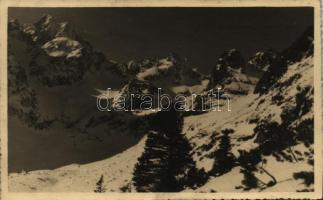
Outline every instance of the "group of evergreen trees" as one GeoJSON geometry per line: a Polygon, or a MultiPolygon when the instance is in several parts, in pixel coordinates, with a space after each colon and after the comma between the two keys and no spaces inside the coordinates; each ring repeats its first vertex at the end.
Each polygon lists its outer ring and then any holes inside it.
{"type": "Polygon", "coordinates": [[[209,176],[220,176],[232,170],[236,166],[241,166],[241,172],[244,176],[242,183],[244,189],[247,190],[254,188],[265,188],[275,185],[277,182],[274,176],[266,170],[262,165],[266,162],[261,158],[268,148],[275,146],[269,141],[276,142],[278,137],[275,135],[271,134],[271,140],[262,143],[261,137],[268,138],[268,135],[275,126],[259,126],[255,129],[258,134],[256,142],[262,144],[261,147],[254,149],[249,152],[241,151],[239,157],[235,157],[231,151],[230,135],[235,131],[231,129],[223,129],[219,138],[219,144],[217,150],[213,153],[214,161],[213,169],[207,173],[203,170],[198,170],[195,163],[190,155],[191,147],[188,141],[181,132],[183,124],[183,118],[182,113],[172,109],[173,110],[159,112],[149,120],[150,126],[152,129],[148,135],[145,146],[145,150],[141,157],[139,158],[134,170],[133,183],[138,192],[176,192],[184,190],[186,188],[196,188],[204,184],[207,180],[209,176]],[[271,181],[264,183],[254,175],[259,172],[264,173],[270,177],[271,181]]]}
{"type": "Polygon", "coordinates": [[[194,162],[190,155],[191,147],[186,138],[181,133],[183,122],[182,113],[173,109],[169,111],[163,111],[156,114],[155,117],[150,120],[150,124],[153,129],[148,135],[145,147],[145,151],[139,159],[135,167],[133,181],[137,191],[140,192],[178,192],[188,187],[193,188],[202,184],[205,180],[205,172],[196,169],[194,162]]]}
{"type": "Polygon", "coordinates": [[[260,188],[260,189],[272,186],[276,184],[277,182],[274,176],[263,167],[263,165],[267,161],[262,159],[262,150],[264,149],[259,148],[253,149],[248,152],[243,150],[239,150],[239,157],[235,157],[231,152],[231,148],[230,135],[235,131],[231,129],[225,129],[220,132],[222,133],[219,139],[219,144],[218,148],[214,153],[214,160],[215,160],[213,168],[209,173],[213,176],[220,176],[230,171],[235,166],[240,166],[240,172],[243,174],[244,178],[242,181],[242,183],[244,190],[249,190],[253,188],[260,188]],[[272,179],[266,183],[261,180],[255,176],[255,172],[264,173],[272,179]]]}
{"type": "Polygon", "coordinates": [[[246,152],[248,151],[240,150],[239,153],[240,155],[238,159],[237,158],[237,162],[241,167],[240,171],[244,176],[244,180],[243,178],[242,183],[244,186],[244,190],[249,190],[254,188],[258,188],[263,189],[275,185],[277,182],[276,178],[268,171],[266,170],[264,166],[267,162],[267,160],[262,158],[262,152],[261,148],[256,148],[246,152]],[[255,175],[255,173],[265,173],[271,180],[267,182],[264,182],[255,175]]]}

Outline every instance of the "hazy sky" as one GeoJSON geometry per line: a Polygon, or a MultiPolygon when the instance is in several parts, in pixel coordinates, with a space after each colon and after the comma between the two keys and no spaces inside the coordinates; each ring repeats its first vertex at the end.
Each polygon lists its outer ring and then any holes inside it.
{"type": "Polygon", "coordinates": [[[289,46],[308,26],[313,24],[313,10],[309,8],[50,8],[10,8],[9,13],[9,19],[17,18],[22,22],[32,23],[45,14],[51,14],[60,21],[70,21],[76,28],[96,49],[103,51],[108,58],[123,62],[133,59],[140,59],[155,56],[162,57],[174,52],[183,57],[187,57],[191,64],[195,67],[199,67],[201,71],[208,72],[214,64],[218,56],[224,51],[233,48],[240,50],[246,59],[257,51],[272,48],[280,50],[289,46]]]}

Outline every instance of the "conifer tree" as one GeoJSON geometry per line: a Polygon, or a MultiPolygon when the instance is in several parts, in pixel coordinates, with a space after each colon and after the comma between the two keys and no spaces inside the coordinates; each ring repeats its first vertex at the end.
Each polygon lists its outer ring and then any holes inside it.
{"type": "Polygon", "coordinates": [[[233,130],[231,129],[224,129],[226,130],[222,130],[222,134],[220,138],[220,142],[218,150],[215,153],[215,160],[213,168],[211,173],[212,173],[216,176],[220,175],[227,172],[231,170],[234,164],[234,157],[232,153],[231,152],[231,145],[230,138],[229,134],[233,133],[233,130]]]}
{"type": "Polygon", "coordinates": [[[244,178],[241,182],[244,186],[244,190],[249,190],[254,188],[258,188],[259,187],[259,183],[258,180],[255,175],[253,171],[243,168],[239,171],[242,173],[243,173],[244,178]]]}
{"type": "Polygon", "coordinates": [[[102,174],[101,176],[97,183],[96,184],[96,189],[93,191],[97,193],[102,193],[106,192],[106,190],[103,184],[104,184],[104,179],[102,174]]]}

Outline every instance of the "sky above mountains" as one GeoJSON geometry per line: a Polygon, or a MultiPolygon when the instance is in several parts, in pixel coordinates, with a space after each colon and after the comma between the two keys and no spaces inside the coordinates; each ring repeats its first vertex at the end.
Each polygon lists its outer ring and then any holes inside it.
{"type": "Polygon", "coordinates": [[[9,19],[17,18],[21,23],[33,23],[45,14],[50,14],[59,21],[70,21],[77,31],[97,49],[105,53],[106,57],[123,63],[132,59],[136,60],[154,56],[163,57],[173,52],[183,57],[187,57],[191,65],[206,73],[210,71],[217,59],[224,51],[235,48],[241,51],[246,60],[256,52],[270,48],[281,50],[289,46],[309,26],[313,24],[313,10],[309,8],[9,8],[9,19]]]}

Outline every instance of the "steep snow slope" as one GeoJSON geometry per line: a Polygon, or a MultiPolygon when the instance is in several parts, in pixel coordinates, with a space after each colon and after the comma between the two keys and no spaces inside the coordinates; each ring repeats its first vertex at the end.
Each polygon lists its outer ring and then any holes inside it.
{"type": "MultiPolygon", "coordinates": [[[[311,56],[289,66],[287,71],[269,91],[267,95],[248,95],[232,101],[232,112],[211,112],[200,115],[188,117],[185,119],[183,131],[193,146],[192,155],[199,168],[204,168],[208,173],[222,163],[215,163],[214,153],[219,149],[220,136],[220,132],[226,129],[230,129],[234,131],[230,136],[231,148],[231,152],[237,161],[241,157],[243,152],[251,152],[256,149],[261,151],[262,159],[267,161],[256,165],[261,164],[263,168],[271,173],[275,177],[277,184],[271,187],[256,187],[255,190],[291,191],[302,190],[311,190],[312,184],[307,185],[300,180],[294,180],[295,173],[303,171],[313,172],[313,145],[312,141],[313,133],[313,124],[311,125],[313,118],[313,96],[311,95],[313,91],[313,57],[311,56]],[[264,147],[265,143],[260,142],[263,133],[257,131],[261,123],[276,123],[280,125],[284,125],[288,131],[287,138],[293,138],[294,142],[290,144],[291,148],[286,147],[276,150],[269,150],[264,147]],[[302,124],[306,124],[307,129],[302,129],[302,124]],[[303,108],[307,106],[309,110],[303,110],[303,108]],[[301,134],[308,134],[302,137],[301,134]],[[289,115],[295,115],[293,118],[289,115]]],[[[244,190],[240,183],[243,179],[243,175],[240,170],[241,166],[238,162],[232,170],[218,177],[211,175],[209,180],[199,191],[209,192],[213,190],[217,191],[244,190]],[[236,181],[227,182],[228,179],[236,181]]],[[[265,183],[270,182],[270,176],[264,174],[262,169],[254,173],[261,180],[265,183]]],[[[279,133],[282,141],[284,132],[280,132],[278,128],[273,130],[265,129],[261,131],[269,131],[269,134],[279,133]]]]}
{"type": "MultiPolygon", "coordinates": [[[[251,190],[251,192],[256,192],[260,190],[267,192],[291,192],[300,191],[308,188],[302,179],[294,180],[294,172],[304,171],[308,171],[309,165],[305,162],[292,163],[290,162],[281,162],[277,161],[274,157],[264,157],[268,160],[268,164],[264,168],[270,172],[274,172],[275,178],[279,181],[275,186],[262,189],[259,188],[251,190]]],[[[207,183],[194,191],[197,192],[240,192],[244,191],[242,187],[239,187],[244,179],[244,175],[241,172],[242,167],[237,166],[233,168],[230,172],[218,177],[211,177],[207,183]]],[[[258,173],[257,177],[264,181],[271,181],[269,176],[258,173]]],[[[301,151],[299,152],[304,152],[305,147],[298,146],[293,149],[301,151]]],[[[188,192],[193,190],[187,190],[188,192]]]]}
{"type": "Polygon", "coordinates": [[[52,192],[50,191],[59,192],[93,192],[96,188],[96,184],[102,174],[103,178],[103,185],[107,192],[120,192],[122,187],[126,188],[131,186],[132,175],[134,166],[138,158],[143,153],[146,137],[143,137],[138,144],[110,158],[92,163],[80,165],[75,164],[66,166],[53,170],[41,170],[24,173],[13,173],[9,175],[9,191],[20,192],[52,192]]]}

